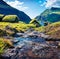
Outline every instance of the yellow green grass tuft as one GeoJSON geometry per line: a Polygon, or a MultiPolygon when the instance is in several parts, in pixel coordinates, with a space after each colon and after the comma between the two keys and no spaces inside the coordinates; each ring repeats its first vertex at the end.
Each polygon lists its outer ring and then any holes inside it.
{"type": "Polygon", "coordinates": [[[10,40],[2,38],[0,38],[0,54],[4,53],[5,49],[9,47],[9,46],[13,46],[12,42],[10,40]]]}

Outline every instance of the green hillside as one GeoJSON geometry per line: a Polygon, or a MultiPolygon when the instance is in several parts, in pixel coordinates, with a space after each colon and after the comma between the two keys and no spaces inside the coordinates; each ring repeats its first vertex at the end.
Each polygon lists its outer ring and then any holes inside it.
{"type": "Polygon", "coordinates": [[[38,28],[35,28],[36,31],[45,33],[45,34],[49,35],[54,38],[59,39],[60,39],[60,21],[58,22],[57,22],[50,24],[46,26],[42,26],[38,28]]]}
{"type": "Polygon", "coordinates": [[[35,18],[37,21],[47,22],[45,21],[51,22],[51,23],[60,21],[60,8],[54,8],[52,7],[51,9],[47,9],[38,16],[35,18]]]}

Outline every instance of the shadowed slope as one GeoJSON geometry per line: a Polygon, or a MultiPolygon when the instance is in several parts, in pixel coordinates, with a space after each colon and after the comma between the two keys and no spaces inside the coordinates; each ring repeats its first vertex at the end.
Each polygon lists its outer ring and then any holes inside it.
{"type": "Polygon", "coordinates": [[[16,15],[19,17],[20,21],[22,21],[26,23],[29,23],[31,19],[30,18],[30,17],[23,12],[16,9],[10,6],[5,2],[2,0],[0,0],[0,14],[9,15],[9,14],[16,15]]]}

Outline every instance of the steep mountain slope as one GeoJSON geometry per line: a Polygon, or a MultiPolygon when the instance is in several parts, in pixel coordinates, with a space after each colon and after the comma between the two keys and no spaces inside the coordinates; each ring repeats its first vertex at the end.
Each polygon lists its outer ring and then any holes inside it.
{"type": "Polygon", "coordinates": [[[26,23],[29,23],[31,19],[30,18],[30,17],[23,12],[16,9],[10,6],[5,2],[2,0],[0,0],[0,14],[9,15],[9,14],[16,15],[19,17],[20,21],[22,21],[26,23]]]}
{"type": "Polygon", "coordinates": [[[35,19],[39,20],[37,21],[42,21],[55,22],[60,21],[60,8],[56,8],[52,7],[51,9],[47,9],[42,13],[40,14],[42,15],[37,16],[35,19]]]}

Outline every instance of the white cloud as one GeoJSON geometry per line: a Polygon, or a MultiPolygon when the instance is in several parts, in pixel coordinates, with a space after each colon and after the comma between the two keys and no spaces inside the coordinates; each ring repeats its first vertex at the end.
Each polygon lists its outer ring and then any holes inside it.
{"type": "Polygon", "coordinates": [[[47,8],[56,7],[60,7],[60,0],[47,0],[42,4],[41,5],[41,6],[45,6],[47,8]]]}
{"type": "Polygon", "coordinates": [[[55,4],[57,0],[45,0],[47,1],[45,6],[47,7],[51,7],[55,4]]]}
{"type": "Polygon", "coordinates": [[[13,1],[7,1],[5,0],[9,5],[19,10],[23,11],[29,8],[25,6],[23,6],[24,2],[21,2],[17,0],[13,1]]]}
{"type": "Polygon", "coordinates": [[[44,3],[39,6],[43,6],[47,3],[45,1],[44,3]]]}

